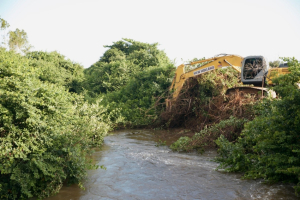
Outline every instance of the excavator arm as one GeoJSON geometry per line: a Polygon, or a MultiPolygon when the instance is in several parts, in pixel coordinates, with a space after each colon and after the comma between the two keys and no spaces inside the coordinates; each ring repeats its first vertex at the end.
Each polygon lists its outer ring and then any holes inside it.
{"type": "Polygon", "coordinates": [[[232,55],[224,54],[222,55],[218,55],[212,58],[196,61],[185,65],[183,64],[177,67],[174,78],[172,84],[170,88],[170,92],[174,90],[173,95],[173,101],[177,98],[185,82],[188,78],[197,76],[201,74],[221,68],[226,67],[232,67],[239,72],[241,72],[241,67],[243,59],[243,57],[235,55],[232,55]],[[192,65],[201,64],[201,63],[205,63],[205,64],[190,71],[186,72],[185,71],[185,67],[188,65],[192,65]]]}

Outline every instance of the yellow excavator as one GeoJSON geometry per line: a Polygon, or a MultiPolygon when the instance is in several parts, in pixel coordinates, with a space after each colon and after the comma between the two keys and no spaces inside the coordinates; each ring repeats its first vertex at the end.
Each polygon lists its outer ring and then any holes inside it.
{"type": "Polygon", "coordinates": [[[263,87],[267,85],[272,85],[272,79],[278,76],[283,74],[290,73],[286,64],[282,64],[277,68],[272,68],[270,69],[268,64],[263,56],[248,56],[244,58],[240,56],[236,55],[226,54],[219,54],[212,58],[196,61],[192,62],[188,64],[183,64],[177,67],[173,81],[170,88],[170,91],[173,91],[173,99],[167,101],[168,108],[172,102],[176,100],[186,80],[191,77],[195,77],[205,73],[211,71],[221,68],[227,67],[231,67],[239,72],[241,77],[241,81],[244,85],[241,87],[229,88],[227,91],[239,89],[247,93],[253,94],[257,94],[259,93],[264,94],[268,93],[268,88],[263,87]],[[196,66],[193,70],[186,71],[187,67],[196,66]]]}

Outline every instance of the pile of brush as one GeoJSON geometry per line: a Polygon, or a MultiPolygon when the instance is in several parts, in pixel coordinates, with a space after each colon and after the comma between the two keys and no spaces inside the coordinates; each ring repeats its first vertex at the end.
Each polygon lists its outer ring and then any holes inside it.
{"type": "Polygon", "coordinates": [[[214,140],[218,138],[222,134],[231,141],[235,140],[239,135],[245,122],[253,119],[254,115],[252,107],[257,99],[241,91],[236,90],[227,95],[225,94],[228,88],[236,87],[241,85],[239,77],[241,76],[234,70],[230,68],[226,68],[213,71],[187,80],[180,94],[176,100],[171,101],[171,105],[160,115],[163,122],[168,128],[179,127],[184,127],[197,132],[193,138],[180,139],[190,147],[186,149],[182,148],[178,150],[187,150],[200,147],[210,147],[215,146],[214,140]],[[217,125],[221,123],[221,127],[217,125]]]}

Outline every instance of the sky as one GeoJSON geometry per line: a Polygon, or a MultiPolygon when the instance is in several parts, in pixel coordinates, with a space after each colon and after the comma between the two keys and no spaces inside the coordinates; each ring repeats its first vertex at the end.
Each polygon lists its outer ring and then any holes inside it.
{"type": "Polygon", "coordinates": [[[30,44],[38,51],[57,51],[73,61],[81,64],[86,68],[97,62],[106,50],[103,46],[112,44],[124,38],[128,38],[142,42],[159,44],[158,48],[165,51],[168,57],[178,65],[194,58],[209,58],[221,53],[234,54],[243,56],[258,55],[264,55],[269,61],[276,60],[280,57],[295,57],[300,61],[300,0],[180,0],[75,0],[0,0],[0,17],[6,20],[10,25],[9,30],[22,29],[27,33],[30,44]]]}

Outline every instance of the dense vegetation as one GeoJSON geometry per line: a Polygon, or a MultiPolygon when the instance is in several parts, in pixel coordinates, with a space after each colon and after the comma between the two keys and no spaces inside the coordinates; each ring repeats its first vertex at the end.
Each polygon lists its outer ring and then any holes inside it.
{"type": "MultiPolygon", "coordinates": [[[[22,56],[12,51],[8,51],[1,47],[0,52],[0,133],[0,199],[26,199],[30,197],[35,196],[42,198],[57,192],[65,181],[69,183],[79,183],[85,176],[87,168],[95,168],[96,166],[90,164],[85,156],[89,151],[89,147],[102,144],[103,137],[110,128],[109,122],[103,119],[103,114],[106,110],[104,107],[97,104],[89,105],[85,103],[83,97],[73,93],[68,92],[69,88],[65,87],[72,81],[68,78],[74,75],[72,70],[66,71],[64,75],[58,76],[54,74],[45,73],[43,66],[60,70],[69,64],[75,68],[70,62],[57,54],[53,53],[54,57],[58,56],[65,65],[57,65],[56,60],[52,58],[46,61],[38,61],[31,55],[37,55],[35,52],[27,56],[22,56]],[[59,80],[55,81],[56,76],[59,80]]],[[[40,51],[39,55],[52,55],[40,51]]]]}
{"type": "Polygon", "coordinates": [[[82,66],[67,59],[62,55],[57,52],[51,52],[33,51],[35,52],[30,52],[25,55],[30,61],[30,65],[40,70],[39,77],[40,81],[45,81],[56,84],[62,85],[68,88],[72,92],[77,92],[81,89],[79,85],[84,79],[84,75],[83,72],[84,70],[82,66]]]}
{"type": "Polygon", "coordinates": [[[149,44],[135,41],[130,39],[123,39],[123,40],[115,42],[110,46],[107,45],[104,47],[109,48],[99,60],[98,62],[97,62],[89,68],[85,70],[86,80],[85,88],[89,91],[91,95],[95,94],[106,93],[119,90],[128,83],[129,80],[133,77],[137,77],[139,73],[144,71],[152,67],[164,67],[171,64],[165,53],[162,51],[157,49],[157,43],[153,44],[149,44]]]}
{"type": "Polygon", "coordinates": [[[271,182],[278,181],[289,181],[295,183],[299,183],[295,187],[296,194],[300,194],[300,128],[299,124],[300,118],[300,91],[297,84],[300,78],[300,65],[298,61],[294,59],[285,59],[288,63],[291,73],[277,78],[274,82],[277,85],[273,88],[281,97],[273,100],[266,99],[255,107],[258,115],[254,120],[246,124],[241,136],[236,143],[230,142],[222,136],[216,141],[220,148],[219,151],[220,155],[217,160],[221,163],[220,167],[225,167],[229,171],[240,171],[245,172],[244,178],[254,178],[252,179],[262,178],[271,182]]]}
{"type": "Polygon", "coordinates": [[[96,99],[103,99],[101,104],[107,107],[110,114],[110,120],[120,125],[135,126],[145,126],[157,119],[163,106],[158,106],[158,102],[163,102],[163,95],[167,90],[171,82],[174,75],[174,66],[167,57],[165,53],[157,48],[157,44],[148,44],[128,39],[124,39],[114,43],[110,46],[104,46],[109,48],[100,59],[100,60],[89,68],[85,70],[86,79],[83,84],[86,90],[84,92],[87,99],[93,102],[96,99]]]}

